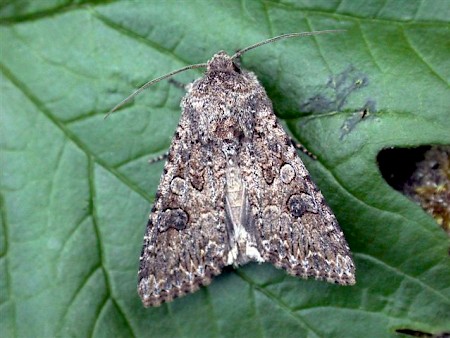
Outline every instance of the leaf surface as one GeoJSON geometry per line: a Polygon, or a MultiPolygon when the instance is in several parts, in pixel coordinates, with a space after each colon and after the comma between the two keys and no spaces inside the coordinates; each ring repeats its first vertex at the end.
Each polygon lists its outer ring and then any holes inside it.
{"type": "MultiPolygon", "coordinates": [[[[207,337],[392,337],[398,328],[433,333],[450,331],[450,268],[447,235],[420,208],[386,184],[377,168],[376,157],[381,148],[450,143],[450,4],[445,1],[317,1],[230,1],[224,2],[126,1],[106,2],[48,1],[11,1],[0,4],[1,82],[1,141],[0,324],[2,337],[62,336],[207,337]],[[164,163],[148,164],[148,160],[166,152],[180,116],[179,102],[184,92],[168,82],[160,82],[104,121],[104,114],[143,83],[178,68],[207,61],[217,50],[233,51],[283,33],[342,28],[348,32],[282,41],[253,50],[242,57],[242,66],[256,73],[288,131],[318,157],[317,161],[304,157],[305,163],[338,218],[353,253],[357,269],[357,284],[351,288],[291,277],[269,265],[250,264],[239,269],[227,269],[206,288],[158,308],[143,309],[136,291],[138,261],[146,221],[164,163]],[[361,119],[363,109],[369,114],[361,119]]],[[[177,75],[176,80],[186,84],[203,74],[198,70],[177,75]]]]}

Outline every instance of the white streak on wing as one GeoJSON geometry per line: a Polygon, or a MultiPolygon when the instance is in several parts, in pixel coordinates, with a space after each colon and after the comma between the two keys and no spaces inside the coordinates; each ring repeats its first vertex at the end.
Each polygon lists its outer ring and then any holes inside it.
{"type": "Polygon", "coordinates": [[[232,264],[236,265],[243,264],[251,260],[259,262],[265,262],[256,246],[256,242],[247,231],[243,223],[247,216],[244,212],[248,212],[246,207],[248,204],[246,193],[246,188],[244,185],[240,175],[240,169],[231,163],[226,170],[227,185],[225,201],[225,210],[231,222],[232,229],[228,229],[231,233],[230,240],[230,250],[227,259],[227,264],[231,265],[232,264]]]}

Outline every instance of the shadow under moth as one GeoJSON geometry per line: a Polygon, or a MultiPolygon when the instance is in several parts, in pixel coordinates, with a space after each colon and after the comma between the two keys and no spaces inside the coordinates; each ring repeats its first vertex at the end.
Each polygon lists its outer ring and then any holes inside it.
{"type": "Polygon", "coordinates": [[[355,284],[355,270],[348,245],[334,215],[326,203],[322,194],[312,181],[290,138],[277,120],[270,100],[254,74],[244,70],[234,61],[243,53],[258,46],[283,38],[327,33],[336,31],[313,32],[285,34],[245,48],[231,57],[222,51],[214,55],[207,63],[186,67],[149,82],[115,107],[111,112],[117,109],[150,85],[186,69],[206,67],[205,75],[192,83],[181,103],[182,114],[172,142],[145,233],[138,275],[138,291],[144,306],[156,306],[197,290],[202,285],[207,285],[226,265],[240,266],[250,261],[269,262],[295,276],[306,278],[310,277],[344,285],[355,284]]]}

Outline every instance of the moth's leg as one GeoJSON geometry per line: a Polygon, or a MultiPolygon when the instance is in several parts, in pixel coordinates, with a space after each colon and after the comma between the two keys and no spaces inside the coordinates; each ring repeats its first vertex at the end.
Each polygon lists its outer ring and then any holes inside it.
{"type": "Polygon", "coordinates": [[[296,149],[299,150],[308,156],[315,160],[317,160],[317,157],[304,146],[301,144],[297,142],[293,139],[291,137],[291,142],[296,149]]]}
{"type": "Polygon", "coordinates": [[[189,84],[186,84],[176,80],[172,78],[171,77],[168,81],[169,83],[173,85],[177,88],[184,90],[182,91],[187,91],[187,86],[189,86],[189,84]]]}
{"type": "Polygon", "coordinates": [[[164,160],[166,160],[168,157],[169,152],[168,151],[154,158],[149,159],[148,162],[150,164],[151,164],[164,160]]]}

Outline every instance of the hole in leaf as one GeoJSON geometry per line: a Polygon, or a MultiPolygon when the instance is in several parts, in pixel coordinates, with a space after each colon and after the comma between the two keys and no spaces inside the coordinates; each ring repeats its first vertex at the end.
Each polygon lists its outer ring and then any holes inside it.
{"type": "Polygon", "coordinates": [[[424,337],[443,338],[449,338],[450,336],[450,332],[444,332],[436,334],[433,334],[425,332],[409,329],[397,329],[396,332],[400,334],[409,336],[418,337],[424,337]]]}
{"type": "Polygon", "coordinates": [[[450,235],[450,146],[422,146],[420,147],[407,149],[403,148],[384,149],[378,154],[377,159],[382,176],[392,187],[407,196],[418,204],[435,219],[438,224],[450,235]]]}

